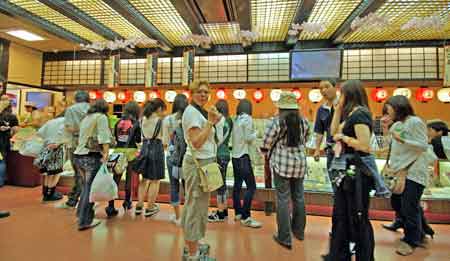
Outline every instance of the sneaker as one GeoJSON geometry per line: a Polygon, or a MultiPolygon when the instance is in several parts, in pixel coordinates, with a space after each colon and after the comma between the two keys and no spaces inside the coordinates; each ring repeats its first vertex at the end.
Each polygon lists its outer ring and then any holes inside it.
{"type": "Polygon", "coordinates": [[[219,222],[224,222],[225,220],[225,216],[222,217],[219,213],[220,212],[215,211],[213,212],[209,215],[208,216],[208,222],[214,223],[219,222]]]}
{"type": "Polygon", "coordinates": [[[143,206],[140,206],[136,205],[135,211],[135,215],[140,215],[143,211],[143,206]]]}
{"type": "Polygon", "coordinates": [[[242,217],[242,215],[241,214],[237,214],[235,217],[235,221],[241,221],[242,217]]]}
{"type": "Polygon", "coordinates": [[[159,205],[154,204],[154,206],[153,207],[149,209],[145,209],[144,216],[146,217],[150,217],[156,214],[160,211],[160,209],[159,205]]]}
{"type": "Polygon", "coordinates": [[[56,208],[61,209],[69,209],[67,210],[75,209],[75,206],[73,206],[66,203],[68,202],[65,202],[61,203],[62,204],[56,206],[56,208]]]}
{"type": "Polygon", "coordinates": [[[400,241],[400,243],[396,251],[396,253],[403,256],[407,256],[411,255],[414,251],[414,249],[407,243],[403,241],[400,241]]]}
{"type": "Polygon", "coordinates": [[[100,223],[101,225],[101,221],[97,219],[93,219],[91,223],[91,224],[83,226],[79,226],[78,230],[81,231],[82,231],[93,228],[99,225],[100,223]]]}
{"type": "Polygon", "coordinates": [[[62,195],[58,193],[58,195],[55,191],[55,193],[51,195],[47,195],[43,197],[43,202],[48,202],[61,200],[63,197],[62,195]]]}
{"type": "Polygon", "coordinates": [[[244,220],[241,220],[241,224],[244,226],[246,226],[252,228],[258,228],[262,227],[262,224],[260,222],[256,221],[250,217],[244,220]]]}
{"type": "Polygon", "coordinates": [[[176,215],[172,214],[169,218],[171,223],[175,224],[177,226],[181,226],[181,219],[182,218],[176,219],[176,215]]]}
{"type": "MultiPolygon", "coordinates": [[[[209,254],[210,249],[210,245],[208,244],[202,244],[200,243],[198,248],[199,254],[199,256],[208,256],[209,254]]],[[[187,247],[184,247],[183,250],[183,260],[187,260],[187,259],[189,256],[187,247]]]]}

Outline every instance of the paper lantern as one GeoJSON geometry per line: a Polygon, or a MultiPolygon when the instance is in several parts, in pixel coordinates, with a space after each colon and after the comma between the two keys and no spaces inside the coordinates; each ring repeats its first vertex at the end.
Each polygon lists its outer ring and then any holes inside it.
{"type": "Polygon", "coordinates": [[[190,99],[190,91],[189,90],[186,90],[182,91],[182,94],[186,96],[187,99],[190,99]]]}
{"type": "Polygon", "coordinates": [[[95,100],[98,99],[99,95],[98,97],[98,92],[96,91],[90,91],[89,93],[89,97],[91,100],[95,100]]]}
{"type": "Polygon", "coordinates": [[[450,101],[450,88],[443,88],[438,91],[437,96],[439,100],[440,101],[445,103],[449,103],[450,101]]]}
{"type": "Polygon", "coordinates": [[[171,90],[167,91],[165,93],[165,99],[166,101],[171,103],[175,101],[174,100],[177,94],[175,91],[171,90]]]}
{"type": "Polygon", "coordinates": [[[283,91],[279,89],[275,89],[270,92],[270,97],[273,102],[278,102],[280,98],[280,96],[282,92],[283,91]]]}
{"type": "Polygon", "coordinates": [[[141,91],[136,91],[135,93],[134,91],[133,97],[134,101],[138,102],[139,103],[145,102],[146,98],[146,96],[145,92],[141,91]]]}
{"type": "Polygon", "coordinates": [[[120,91],[117,95],[117,99],[121,102],[125,102],[127,99],[127,95],[128,97],[127,93],[122,91],[121,93],[120,91]]]}
{"type": "Polygon", "coordinates": [[[104,100],[109,103],[114,103],[116,100],[116,95],[115,93],[110,91],[106,91],[105,93],[104,91],[103,98],[104,100]]]}
{"type": "Polygon", "coordinates": [[[296,97],[297,101],[300,101],[301,100],[303,96],[300,90],[298,89],[293,89],[292,92],[296,97]]]}
{"type": "Polygon", "coordinates": [[[308,95],[309,100],[314,103],[317,103],[321,101],[323,97],[319,89],[314,89],[310,90],[310,91],[308,95]]]}
{"type": "Polygon", "coordinates": [[[227,99],[226,98],[226,94],[224,89],[219,89],[218,91],[217,89],[216,96],[219,100],[227,99]]]}
{"type": "Polygon", "coordinates": [[[151,91],[149,94],[149,98],[151,99],[160,98],[160,93],[157,91],[151,91]]]}
{"type": "Polygon", "coordinates": [[[409,100],[412,94],[410,89],[408,88],[398,88],[394,90],[393,94],[394,96],[401,95],[407,97],[409,100]]]}
{"type": "Polygon", "coordinates": [[[373,100],[380,103],[381,102],[385,101],[388,97],[388,93],[386,89],[379,87],[377,87],[371,91],[371,96],[373,100]]]}
{"type": "Polygon", "coordinates": [[[254,101],[258,103],[262,101],[264,97],[264,93],[259,89],[257,89],[253,94],[253,99],[256,100],[254,101]]]}
{"type": "Polygon", "coordinates": [[[427,102],[432,100],[434,98],[434,94],[433,90],[427,87],[421,87],[416,90],[416,97],[417,101],[423,102],[427,102]]]}
{"type": "Polygon", "coordinates": [[[239,99],[237,100],[245,99],[246,95],[246,91],[242,89],[237,89],[239,90],[235,90],[233,93],[234,98],[239,99]]]}

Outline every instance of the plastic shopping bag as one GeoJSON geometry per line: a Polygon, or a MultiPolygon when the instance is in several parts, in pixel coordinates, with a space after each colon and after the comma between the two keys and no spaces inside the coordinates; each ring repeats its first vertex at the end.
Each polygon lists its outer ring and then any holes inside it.
{"type": "Polygon", "coordinates": [[[99,170],[91,185],[91,189],[89,197],[90,203],[102,201],[109,201],[118,198],[118,187],[114,181],[113,176],[109,172],[106,164],[103,164],[99,170]]]}

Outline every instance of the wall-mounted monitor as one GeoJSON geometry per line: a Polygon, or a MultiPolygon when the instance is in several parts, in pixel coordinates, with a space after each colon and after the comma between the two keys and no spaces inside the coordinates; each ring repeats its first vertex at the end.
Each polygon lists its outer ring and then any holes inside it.
{"type": "Polygon", "coordinates": [[[53,94],[52,93],[44,92],[27,92],[26,95],[26,102],[31,102],[35,103],[38,109],[39,109],[52,105],[53,94]]]}
{"type": "Polygon", "coordinates": [[[304,50],[300,51],[295,51],[291,52],[290,63],[291,61],[290,72],[290,80],[318,80],[330,78],[336,79],[340,79],[341,69],[341,50],[304,50]]]}

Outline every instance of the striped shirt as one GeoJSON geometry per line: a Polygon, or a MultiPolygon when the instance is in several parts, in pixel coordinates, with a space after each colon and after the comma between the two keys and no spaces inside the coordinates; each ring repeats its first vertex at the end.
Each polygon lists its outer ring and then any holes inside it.
{"type": "Polygon", "coordinates": [[[286,178],[303,178],[307,171],[307,167],[305,147],[306,142],[309,129],[309,126],[306,120],[302,119],[300,129],[301,132],[299,145],[296,147],[287,147],[287,139],[286,130],[281,128],[279,117],[275,117],[271,124],[266,130],[264,137],[263,148],[269,151],[274,147],[271,155],[269,164],[272,170],[279,175],[286,178]]]}

